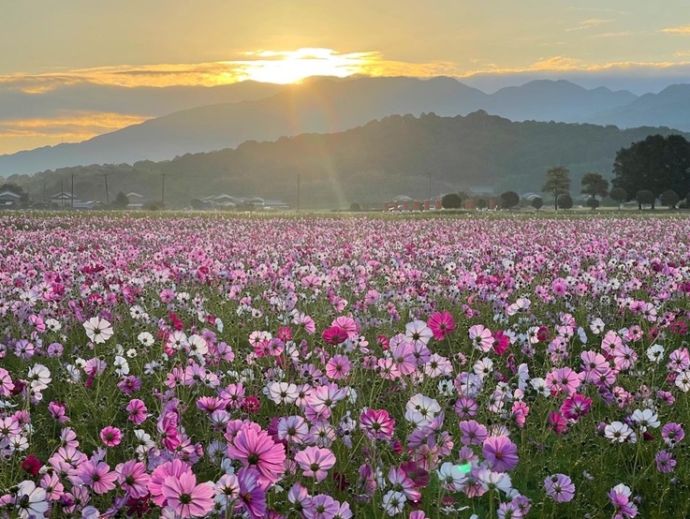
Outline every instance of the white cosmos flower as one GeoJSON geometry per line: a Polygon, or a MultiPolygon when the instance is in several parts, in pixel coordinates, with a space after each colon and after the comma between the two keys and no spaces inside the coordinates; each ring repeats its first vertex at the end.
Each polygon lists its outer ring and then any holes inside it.
{"type": "Polygon", "coordinates": [[[55,319],[50,318],[45,321],[46,328],[52,332],[56,332],[60,330],[61,328],[61,323],[55,319]]]}
{"type": "Polygon", "coordinates": [[[462,466],[449,462],[444,462],[437,471],[438,476],[444,488],[451,492],[456,492],[460,491],[467,481],[468,479],[467,473],[462,466]]]}
{"type": "Polygon", "coordinates": [[[406,336],[411,339],[413,343],[426,345],[433,336],[432,330],[427,326],[426,322],[420,320],[416,320],[406,324],[406,336]]]}
{"type": "Polygon", "coordinates": [[[626,424],[619,421],[615,421],[605,427],[604,433],[606,438],[610,440],[614,443],[623,443],[630,438],[634,433],[632,429],[626,424]]]}
{"type": "Polygon", "coordinates": [[[49,506],[46,497],[46,493],[44,489],[36,486],[35,483],[29,480],[26,480],[19,483],[17,492],[16,503],[16,509],[19,517],[23,519],[31,518],[36,519],[44,518],[49,506]]]}
{"type": "Polygon", "coordinates": [[[639,425],[642,432],[646,431],[648,427],[655,428],[659,428],[660,422],[656,413],[650,409],[645,409],[643,410],[637,409],[632,414],[631,418],[635,423],[639,425]]]}
{"type": "Polygon", "coordinates": [[[83,326],[89,339],[97,344],[105,343],[114,333],[110,322],[99,317],[94,317],[83,323],[83,326]]]}
{"type": "Polygon", "coordinates": [[[148,332],[142,332],[138,334],[137,339],[139,343],[146,347],[150,346],[154,344],[154,338],[152,334],[148,332]]]}
{"type": "Polygon", "coordinates": [[[651,362],[659,363],[663,360],[664,356],[664,348],[659,344],[654,344],[647,349],[646,354],[648,358],[651,362]]]}
{"type": "Polygon", "coordinates": [[[188,346],[190,355],[196,355],[203,356],[208,352],[208,348],[206,340],[202,336],[194,334],[188,338],[188,346]]]}
{"type": "Polygon", "coordinates": [[[690,371],[686,370],[678,373],[675,380],[675,384],[682,392],[687,393],[690,389],[690,371]]]}
{"type": "Polygon", "coordinates": [[[35,364],[29,371],[27,377],[30,382],[30,386],[33,391],[40,392],[47,388],[49,383],[52,381],[51,374],[48,368],[41,364],[35,364]]]}
{"type": "Polygon", "coordinates": [[[384,495],[383,500],[382,506],[383,508],[389,516],[393,516],[401,514],[403,512],[407,498],[405,494],[401,492],[390,490],[384,495]]]}
{"type": "Polygon", "coordinates": [[[283,403],[288,404],[295,402],[295,401],[299,395],[299,392],[296,385],[285,382],[275,382],[268,385],[268,395],[271,400],[277,404],[283,403]]]}
{"type": "Polygon", "coordinates": [[[422,394],[416,394],[407,402],[406,407],[405,418],[419,427],[425,426],[432,422],[435,417],[441,412],[441,407],[437,401],[422,394]]]}
{"type": "Polygon", "coordinates": [[[117,355],[114,360],[113,364],[115,368],[115,372],[120,376],[128,375],[130,371],[129,365],[127,361],[123,356],[117,355]]]}

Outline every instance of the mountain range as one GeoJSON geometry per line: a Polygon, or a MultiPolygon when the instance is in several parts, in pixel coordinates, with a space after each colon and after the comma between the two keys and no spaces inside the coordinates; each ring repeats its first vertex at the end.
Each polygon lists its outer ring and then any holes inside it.
{"type": "Polygon", "coordinates": [[[390,115],[434,113],[441,116],[465,115],[479,109],[517,121],[534,120],[618,125],[623,128],[642,126],[665,126],[690,132],[690,85],[674,85],[656,94],[636,95],[624,90],[615,91],[605,88],[586,89],[568,81],[535,80],[518,87],[505,87],[492,94],[487,94],[451,78],[439,77],[430,79],[354,77],[345,79],[313,78],[297,85],[280,86],[251,83],[211,88],[206,96],[195,93],[178,92],[174,95],[162,88],[158,103],[154,102],[155,94],[147,90],[141,94],[139,104],[149,103],[154,114],[177,105],[187,106],[206,101],[233,100],[180,110],[82,142],[46,147],[0,156],[0,175],[23,174],[68,166],[170,159],[179,155],[236,147],[246,141],[268,141],[304,133],[329,133],[347,130],[390,115]]]}
{"type": "Polygon", "coordinates": [[[616,151],[652,134],[678,133],[666,128],[649,127],[621,130],[614,126],[548,122],[515,122],[479,110],[466,116],[444,117],[427,113],[419,117],[394,115],[342,132],[283,137],[273,142],[248,141],[233,149],[186,155],[163,161],[141,161],[131,164],[81,166],[10,178],[27,189],[34,200],[41,200],[42,193],[52,194],[66,188],[74,175],[76,196],[82,199],[104,199],[104,175],[108,175],[110,193],[136,191],[152,201],[160,200],[161,182],[165,177],[166,205],[179,207],[189,205],[192,199],[223,193],[281,199],[294,205],[297,198],[297,178],[301,180],[301,198],[303,207],[321,208],[346,207],[351,203],[379,203],[400,194],[418,197],[488,186],[496,190],[513,189],[519,192],[540,191],[546,170],[555,165],[567,165],[572,173],[572,193],[578,193],[581,175],[590,170],[609,175],[616,151]]]}

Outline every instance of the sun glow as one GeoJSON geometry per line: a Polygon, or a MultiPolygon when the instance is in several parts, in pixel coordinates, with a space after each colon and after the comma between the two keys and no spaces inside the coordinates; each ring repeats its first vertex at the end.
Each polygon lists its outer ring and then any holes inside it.
{"type": "Polygon", "coordinates": [[[291,51],[263,51],[247,53],[249,59],[232,62],[240,67],[244,74],[246,79],[262,82],[282,84],[296,83],[311,76],[324,76],[345,77],[365,71],[368,64],[377,58],[374,53],[364,52],[357,52],[341,54],[331,49],[323,48],[302,48],[291,51]]]}

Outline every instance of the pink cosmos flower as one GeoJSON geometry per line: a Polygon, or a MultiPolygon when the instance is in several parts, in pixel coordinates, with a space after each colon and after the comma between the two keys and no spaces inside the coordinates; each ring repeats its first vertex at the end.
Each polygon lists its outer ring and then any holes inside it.
{"type": "Polygon", "coordinates": [[[352,365],[348,357],[341,355],[335,355],[330,359],[326,365],[326,374],[330,379],[339,380],[347,377],[350,373],[352,365]]]}
{"type": "Polygon", "coordinates": [[[114,489],[117,478],[117,474],[110,471],[110,466],[103,461],[95,462],[89,460],[79,465],[76,474],[84,485],[91,488],[98,495],[104,494],[114,489]]]}
{"type": "Polygon", "coordinates": [[[475,348],[485,353],[490,351],[494,343],[494,339],[490,330],[483,325],[477,324],[469,328],[469,337],[475,348]]]}
{"type": "Polygon", "coordinates": [[[104,445],[108,447],[115,447],[121,443],[122,435],[120,429],[112,426],[105,426],[100,432],[100,438],[104,445]]]}
{"type": "Polygon", "coordinates": [[[165,478],[162,488],[162,492],[166,502],[166,508],[171,509],[175,516],[183,518],[206,516],[212,509],[214,504],[213,497],[215,492],[213,484],[208,482],[197,484],[196,477],[193,472],[189,471],[177,476],[169,476],[165,478]]]}
{"type": "Polygon", "coordinates": [[[142,462],[131,460],[116,466],[115,471],[118,477],[118,482],[128,495],[135,499],[142,498],[148,495],[147,489],[150,479],[149,475],[146,472],[146,468],[142,462]]]}
{"type": "Polygon", "coordinates": [[[484,457],[491,465],[494,471],[503,472],[509,471],[516,467],[518,463],[517,447],[507,436],[490,436],[484,440],[482,451],[484,457]]]}
{"type": "Polygon", "coordinates": [[[387,410],[383,409],[366,409],[360,416],[360,427],[370,439],[379,440],[389,440],[393,437],[396,420],[392,418],[387,410]]]}
{"type": "Polygon", "coordinates": [[[554,474],[544,479],[544,487],[547,494],[550,497],[557,503],[563,503],[571,501],[574,497],[575,493],[575,486],[567,475],[561,474],[554,474]]]}
{"type": "Polygon", "coordinates": [[[163,493],[163,485],[167,477],[178,477],[184,473],[191,472],[190,466],[182,460],[176,459],[171,461],[165,462],[154,469],[150,477],[148,488],[151,495],[151,500],[160,507],[163,507],[166,501],[166,497],[163,493]]]}
{"type": "Polygon", "coordinates": [[[340,344],[344,342],[348,339],[348,334],[346,330],[338,326],[331,326],[322,331],[322,337],[324,341],[328,344],[332,345],[336,345],[340,344]]]}
{"type": "Polygon", "coordinates": [[[147,409],[145,404],[142,400],[138,399],[133,399],[129,401],[126,407],[128,414],[128,420],[135,424],[135,425],[139,425],[145,421],[148,416],[147,409]]]}
{"type": "Polygon", "coordinates": [[[308,447],[295,455],[294,459],[299,465],[302,470],[305,477],[314,477],[318,483],[327,477],[327,471],[335,465],[336,459],[332,451],[326,448],[308,447]]]}
{"type": "Polygon", "coordinates": [[[238,503],[240,507],[247,511],[253,519],[257,519],[265,517],[267,507],[266,504],[266,494],[259,482],[260,476],[259,472],[254,467],[245,467],[240,469],[237,475],[238,479],[239,490],[238,503]]]}
{"type": "Polygon", "coordinates": [[[279,480],[285,470],[284,462],[286,458],[285,447],[281,444],[275,442],[267,432],[255,426],[244,425],[235,436],[232,442],[228,445],[227,452],[229,458],[239,460],[246,467],[255,467],[259,472],[259,482],[264,489],[279,480]]]}

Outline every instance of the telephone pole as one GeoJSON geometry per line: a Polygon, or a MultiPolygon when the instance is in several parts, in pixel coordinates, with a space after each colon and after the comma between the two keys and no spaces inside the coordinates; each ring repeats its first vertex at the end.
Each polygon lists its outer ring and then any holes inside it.
{"type": "Polygon", "coordinates": [[[427,174],[428,176],[428,198],[431,203],[432,193],[432,175],[430,169],[427,174]]]}
{"type": "Polygon", "coordinates": [[[74,174],[71,174],[71,209],[74,209],[74,174]]]}
{"type": "Polygon", "coordinates": [[[103,174],[105,186],[106,200],[106,205],[109,205],[109,197],[108,178],[108,174],[106,173],[104,174],[103,174]]]}
{"type": "Polygon", "coordinates": [[[301,175],[299,172],[297,175],[297,201],[296,208],[297,212],[299,212],[301,208],[301,175]]]}
{"type": "Polygon", "coordinates": [[[163,208],[165,205],[165,179],[166,175],[165,173],[161,173],[161,204],[163,208]]]}

